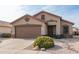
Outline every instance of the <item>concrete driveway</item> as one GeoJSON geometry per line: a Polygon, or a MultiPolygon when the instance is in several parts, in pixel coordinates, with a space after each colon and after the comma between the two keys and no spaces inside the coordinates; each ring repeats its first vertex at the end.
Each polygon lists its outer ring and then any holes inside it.
{"type": "MultiPolygon", "coordinates": [[[[44,52],[41,51],[37,51],[29,50],[24,49],[33,43],[34,39],[20,39],[6,38],[0,38],[0,54],[30,54],[28,53],[33,54],[40,54],[38,53],[46,54],[46,52],[42,51],[44,52]]],[[[47,53],[47,54],[48,54],[49,53],[47,53]]]]}
{"type": "Polygon", "coordinates": [[[25,39],[15,39],[11,38],[7,39],[3,38],[5,39],[1,38],[0,39],[1,43],[0,41],[0,53],[16,53],[18,51],[23,49],[33,42],[34,39],[27,39],[29,40],[25,39]]]}
{"type": "Polygon", "coordinates": [[[0,45],[0,50],[17,50],[22,49],[26,47],[34,41],[31,39],[26,40],[22,39],[6,39],[8,40],[3,40],[0,45]]]}

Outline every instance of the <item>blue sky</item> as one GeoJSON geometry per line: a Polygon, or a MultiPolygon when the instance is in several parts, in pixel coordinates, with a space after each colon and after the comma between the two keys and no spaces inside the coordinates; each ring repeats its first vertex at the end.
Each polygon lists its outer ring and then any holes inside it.
{"type": "Polygon", "coordinates": [[[39,12],[40,11],[44,10],[49,12],[60,16],[67,20],[68,20],[75,23],[74,27],[75,26],[79,28],[79,5],[3,5],[1,6],[0,7],[0,20],[2,20],[6,21],[11,22],[23,15],[25,14],[29,14],[32,15],[39,12]]]}

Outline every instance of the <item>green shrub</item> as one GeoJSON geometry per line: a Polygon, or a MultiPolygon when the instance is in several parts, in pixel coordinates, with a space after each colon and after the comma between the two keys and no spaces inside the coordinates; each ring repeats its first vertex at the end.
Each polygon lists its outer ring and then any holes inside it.
{"type": "Polygon", "coordinates": [[[1,37],[6,38],[10,38],[11,36],[11,34],[9,33],[3,33],[1,36],[1,37]]]}
{"type": "Polygon", "coordinates": [[[54,43],[53,38],[46,36],[42,36],[38,37],[34,42],[33,45],[34,47],[37,46],[40,48],[47,48],[45,49],[50,48],[54,46],[54,43]]]}

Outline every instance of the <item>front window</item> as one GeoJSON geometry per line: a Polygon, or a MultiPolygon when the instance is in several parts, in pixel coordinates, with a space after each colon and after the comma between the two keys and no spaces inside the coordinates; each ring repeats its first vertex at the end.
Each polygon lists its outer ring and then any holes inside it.
{"type": "Polygon", "coordinates": [[[41,19],[45,20],[45,15],[41,15],[41,19]]]}
{"type": "Polygon", "coordinates": [[[63,32],[64,34],[68,34],[69,32],[69,26],[63,26],[63,32]]]}
{"type": "Polygon", "coordinates": [[[29,22],[30,18],[26,17],[25,20],[27,22],[29,22]]]}

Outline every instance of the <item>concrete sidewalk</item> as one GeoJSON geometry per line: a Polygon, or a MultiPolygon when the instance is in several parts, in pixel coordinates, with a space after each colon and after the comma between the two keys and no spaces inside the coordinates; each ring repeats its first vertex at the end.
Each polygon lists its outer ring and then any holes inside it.
{"type": "Polygon", "coordinates": [[[38,51],[26,50],[0,50],[0,54],[51,54],[45,51],[38,51]]]}

